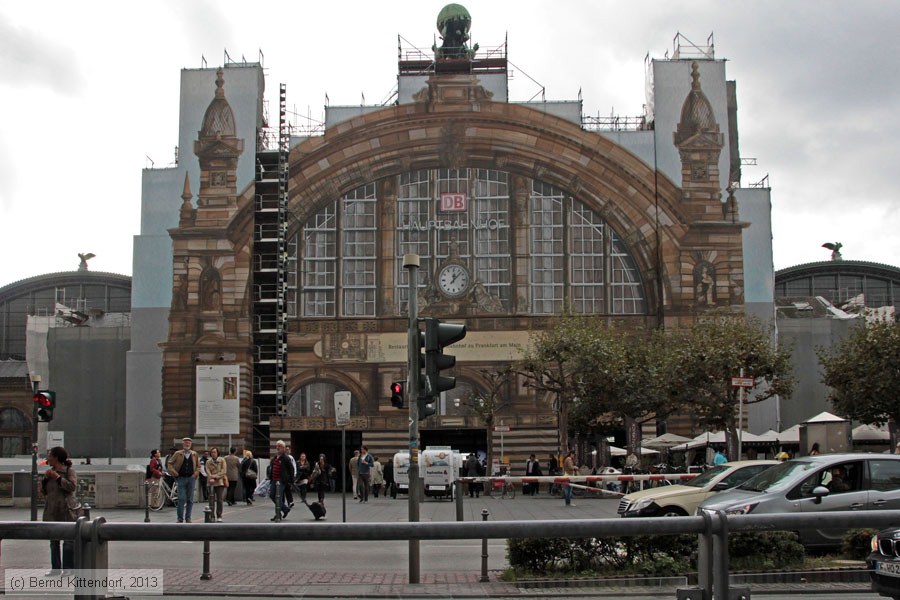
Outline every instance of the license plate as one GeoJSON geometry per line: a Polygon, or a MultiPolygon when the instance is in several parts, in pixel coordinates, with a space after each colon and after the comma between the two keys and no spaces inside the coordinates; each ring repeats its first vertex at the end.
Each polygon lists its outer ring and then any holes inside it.
{"type": "Polygon", "coordinates": [[[882,562],[878,561],[880,562],[876,562],[875,569],[877,573],[881,574],[896,577],[900,577],[900,563],[890,562],[882,562]]]}
{"type": "Polygon", "coordinates": [[[431,491],[441,491],[446,489],[446,486],[439,486],[431,485],[427,488],[431,491]]]}

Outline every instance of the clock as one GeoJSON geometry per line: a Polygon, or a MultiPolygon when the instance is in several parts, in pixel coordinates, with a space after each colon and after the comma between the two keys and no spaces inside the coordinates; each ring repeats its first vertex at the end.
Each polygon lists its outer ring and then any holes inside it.
{"type": "Polygon", "coordinates": [[[441,291],[448,297],[458,297],[463,295],[467,290],[469,286],[470,278],[468,271],[464,266],[457,264],[449,264],[442,268],[438,276],[438,284],[441,291]]]}

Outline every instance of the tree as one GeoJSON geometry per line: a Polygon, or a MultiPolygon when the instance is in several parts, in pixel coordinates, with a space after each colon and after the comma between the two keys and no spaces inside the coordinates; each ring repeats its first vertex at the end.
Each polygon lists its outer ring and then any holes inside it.
{"type": "Polygon", "coordinates": [[[487,467],[489,474],[493,463],[493,429],[497,414],[507,406],[509,400],[503,396],[503,388],[507,386],[513,371],[511,367],[507,366],[498,370],[484,369],[479,370],[487,385],[487,389],[483,392],[473,392],[469,399],[472,411],[485,425],[487,430],[487,467]]]}
{"type": "MultiPolygon", "coordinates": [[[[712,313],[688,329],[675,330],[666,335],[665,368],[668,376],[667,385],[675,403],[687,407],[702,427],[725,431],[732,441],[736,441],[740,388],[732,387],[732,378],[742,375],[754,379],[754,386],[746,393],[745,404],[756,403],[778,395],[786,398],[790,396],[793,385],[790,351],[774,346],[767,330],[758,320],[725,313],[712,313]]],[[[732,443],[731,460],[737,459],[736,444],[732,443]]]]}
{"type": "Polygon", "coordinates": [[[838,414],[867,423],[877,424],[890,423],[893,443],[897,441],[896,424],[900,422],[900,323],[880,321],[865,327],[861,327],[847,337],[831,350],[822,348],[816,351],[824,370],[824,383],[832,388],[829,397],[838,414]]]}

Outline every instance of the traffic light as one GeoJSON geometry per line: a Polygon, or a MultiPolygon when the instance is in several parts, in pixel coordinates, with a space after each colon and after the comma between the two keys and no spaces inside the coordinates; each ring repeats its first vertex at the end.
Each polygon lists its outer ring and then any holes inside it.
{"type": "Polygon", "coordinates": [[[39,390],[34,393],[33,399],[36,405],[36,413],[39,422],[50,422],[53,418],[53,411],[56,406],[56,396],[54,391],[46,390],[39,390]]]}
{"type": "Polygon", "coordinates": [[[453,389],[456,385],[456,377],[445,377],[440,375],[440,371],[454,367],[456,360],[455,356],[443,354],[444,348],[463,339],[466,335],[466,325],[459,324],[443,323],[439,319],[425,318],[424,342],[425,356],[425,373],[423,389],[424,397],[420,403],[419,418],[423,419],[436,413],[435,403],[440,397],[441,392],[453,389]]]}
{"type": "Polygon", "coordinates": [[[391,398],[391,403],[395,408],[402,409],[405,405],[404,398],[405,400],[405,382],[401,381],[395,381],[390,384],[391,398]]]}

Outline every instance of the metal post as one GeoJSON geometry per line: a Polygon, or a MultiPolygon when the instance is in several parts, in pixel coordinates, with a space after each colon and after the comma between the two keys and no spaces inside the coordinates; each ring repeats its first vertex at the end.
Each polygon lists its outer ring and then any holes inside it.
{"type": "Polygon", "coordinates": [[[456,512],[456,520],[460,522],[464,521],[463,488],[463,483],[457,479],[454,483],[454,488],[456,512]]]}
{"type": "MultiPolygon", "coordinates": [[[[211,580],[210,563],[210,540],[204,540],[203,547],[203,559],[202,572],[200,578],[202,580],[211,580]]],[[[211,508],[207,506],[204,510],[204,523],[208,524],[213,522],[213,512],[211,508]]]]}
{"type": "MultiPolygon", "coordinates": [[[[405,254],[402,264],[408,272],[408,362],[407,401],[409,405],[409,439],[410,461],[408,473],[409,482],[408,497],[408,522],[419,522],[419,495],[420,491],[419,470],[419,461],[418,400],[420,387],[419,376],[419,335],[417,297],[418,272],[421,258],[415,254],[405,254]]],[[[420,584],[420,540],[409,539],[409,584],[420,584]]]]}
{"type": "MultiPolygon", "coordinates": [[[[37,490],[39,483],[37,467],[38,439],[38,424],[37,403],[33,401],[32,406],[32,439],[31,441],[32,447],[31,490],[30,499],[30,517],[31,521],[37,521],[37,490]]],[[[31,374],[32,393],[36,395],[41,380],[41,376],[37,374],[31,374]]]]}
{"type": "MultiPolygon", "coordinates": [[[[488,538],[482,538],[482,557],[480,582],[489,582],[488,571],[488,538]]],[[[482,519],[485,523],[488,519],[489,513],[487,509],[483,509],[482,513],[482,519]]]]}
{"type": "Polygon", "coordinates": [[[275,487],[275,505],[276,511],[274,519],[275,522],[282,522],[282,501],[281,484],[281,480],[274,482],[275,487]]]}
{"type": "Polygon", "coordinates": [[[729,597],[729,568],[728,545],[728,529],[727,518],[724,511],[717,511],[716,516],[718,523],[717,531],[713,533],[713,595],[716,600],[720,599],[727,600],[729,597]]]}
{"type": "Polygon", "coordinates": [[[706,511],[701,511],[700,514],[704,519],[705,531],[698,536],[698,585],[702,590],[704,600],[711,600],[713,588],[713,563],[714,559],[713,550],[713,527],[712,516],[706,511]]]}
{"type": "MultiPolygon", "coordinates": [[[[737,460],[742,460],[742,435],[744,404],[744,388],[742,385],[739,389],[739,414],[738,437],[738,451],[737,460]]],[[[744,368],[740,368],[740,377],[744,378],[744,368]]]]}
{"type": "Polygon", "coordinates": [[[342,474],[341,490],[342,494],[342,522],[346,523],[346,485],[347,473],[343,470],[347,468],[348,462],[346,458],[346,427],[342,426],[341,430],[342,434],[341,453],[341,464],[342,466],[340,471],[342,474]]]}
{"type": "Polygon", "coordinates": [[[144,523],[150,523],[149,508],[149,498],[150,482],[148,478],[144,483],[145,505],[145,514],[144,523]]]}

